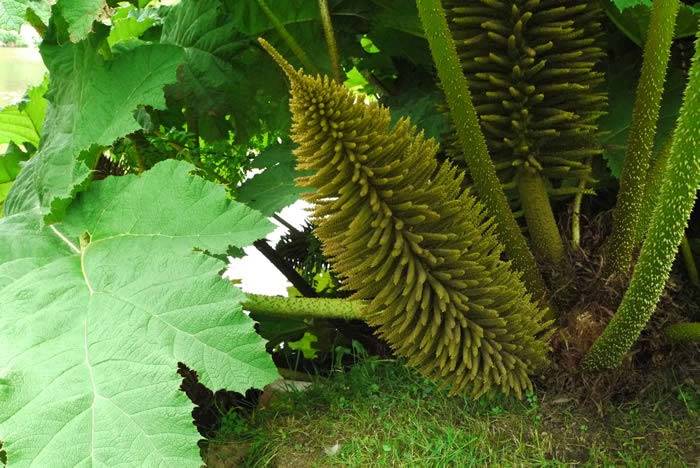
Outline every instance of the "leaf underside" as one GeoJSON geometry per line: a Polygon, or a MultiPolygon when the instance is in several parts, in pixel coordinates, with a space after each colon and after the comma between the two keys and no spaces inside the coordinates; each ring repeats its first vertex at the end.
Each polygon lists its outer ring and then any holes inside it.
{"type": "Polygon", "coordinates": [[[36,210],[12,215],[0,221],[0,393],[0,435],[10,466],[199,466],[198,434],[192,422],[192,404],[178,388],[177,362],[183,362],[197,371],[206,386],[242,391],[267,384],[278,375],[261,339],[253,330],[253,321],[242,312],[243,293],[219,277],[223,264],[193,248],[222,253],[229,246],[242,247],[267,234],[273,226],[257,212],[227,199],[223,188],[188,174],[194,168],[186,163],[169,160],[140,176],[112,177],[96,183],[77,198],[63,222],[41,228],[41,216],[36,210]]]}
{"type": "Polygon", "coordinates": [[[236,199],[268,216],[270,216],[297,201],[303,193],[308,192],[309,189],[301,187],[295,184],[295,178],[309,174],[305,171],[295,171],[295,165],[296,161],[292,153],[292,146],[288,144],[270,146],[255,158],[255,167],[260,168],[265,168],[263,172],[254,176],[250,179],[245,181],[236,191],[236,199]]]}

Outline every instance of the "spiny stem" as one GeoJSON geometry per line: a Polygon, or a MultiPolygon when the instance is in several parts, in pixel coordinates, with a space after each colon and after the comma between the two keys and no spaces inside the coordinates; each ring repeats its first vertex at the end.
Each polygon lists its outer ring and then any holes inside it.
{"type": "Polygon", "coordinates": [[[304,68],[310,73],[318,73],[318,69],[314,65],[307,54],[296,40],[288,31],[282,22],[277,17],[267,4],[265,0],[257,0],[259,5],[274,27],[277,32],[287,45],[295,56],[301,63],[304,68]]]}
{"type": "Polygon", "coordinates": [[[631,266],[633,253],[636,242],[636,231],[641,210],[648,170],[653,149],[661,101],[674,31],[675,19],[679,9],[679,0],[657,0],[653,2],[641,74],[636,96],[632,121],[628,136],[627,149],[620,179],[620,188],[614,213],[613,228],[607,251],[608,260],[604,272],[607,276],[627,274],[631,266]]]}
{"type": "Polygon", "coordinates": [[[550,202],[542,176],[532,168],[523,166],[518,172],[517,183],[521,201],[531,240],[531,244],[536,255],[542,259],[554,265],[563,263],[565,259],[565,248],[554,217],[550,202]]]}
{"type": "Polygon", "coordinates": [[[45,35],[48,27],[44,24],[42,19],[36,14],[32,8],[27,8],[26,11],[27,12],[26,17],[26,21],[35,29],[39,36],[43,39],[45,35]]]}
{"type": "Polygon", "coordinates": [[[648,216],[640,215],[636,230],[636,247],[641,246],[646,236],[649,227],[651,216],[657,204],[661,185],[671,149],[673,139],[669,137],[655,157],[653,162],[647,174],[645,188],[640,213],[648,216]]]}
{"type": "Polygon", "coordinates": [[[462,71],[457,53],[440,0],[417,0],[419,14],[430,48],[464,155],[480,199],[485,205],[490,215],[494,217],[498,225],[497,235],[517,270],[523,273],[523,279],[530,292],[539,300],[546,295],[546,286],[533,256],[511,210],[490,156],[486,144],[471,97],[467,81],[462,71]]]}
{"type": "Polygon", "coordinates": [[[340,64],[339,53],[332,23],[331,16],[327,0],[319,0],[319,8],[329,56],[331,63],[332,71],[334,79],[338,82],[342,82],[342,70],[340,64]]]}
{"type": "Polygon", "coordinates": [[[619,308],[601,336],[596,340],[584,362],[585,367],[592,369],[610,368],[619,365],[625,355],[636,341],[655,309],[664,288],[695,202],[697,191],[700,187],[700,37],[699,33],[680,112],[666,169],[662,181],[658,203],[652,214],[651,224],[645,240],[628,289],[619,308]]]}
{"type": "Polygon", "coordinates": [[[700,276],[689,242],[687,236],[684,236],[681,242],[680,248],[682,257],[687,271],[690,282],[693,286],[700,288],[700,276]]]}
{"type": "Polygon", "coordinates": [[[311,318],[357,320],[364,320],[365,302],[357,300],[322,298],[304,298],[260,295],[247,293],[243,306],[246,310],[263,315],[269,315],[290,318],[311,318]]]}

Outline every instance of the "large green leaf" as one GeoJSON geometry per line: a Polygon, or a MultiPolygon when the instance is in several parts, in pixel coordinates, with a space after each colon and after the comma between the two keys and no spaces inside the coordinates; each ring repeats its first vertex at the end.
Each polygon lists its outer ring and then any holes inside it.
{"type": "MultiPolygon", "coordinates": [[[[41,146],[35,157],[38,161],[32,174],[21,172],[19,178],[33,177],[29,185],[37,191],[41,214],[49,221],[61,218],[63,210],[75,193],[88,181],[97,152],[89,149],[109,145],[115,140],[140,128],[132,113],[141,105],[149,105],[159,109],[165,107],[162,86],[175,81],[177,68],[182,59],[182,50],[178,47],[163,44],[145,45],[134,48],[106,62],[99,53],[97,40],[88,39],[76,44],[42,45],[42,56],[50,72],[51,80],[47,97],[50,102],[42,134],[41,146]]],[[[20,201],[14,201],[12,205],[25,205],[20,201]]],[[[12,190],[8,200],[15,196],[12,190]]]]}
{"type": "MultiPolygon", "coordinates": [[[[266,4],[279,22],[300,45],[317,68],[324,73],[330,74],[331,67],[322,25],[318,2],[303,0],[266,0],[266,4]]],[[[329,0],[328,2],[339,50],[345,57],[356,55],[361,52],[357,32],[367,30],[369,13],[379,9],[372,8],[368,0],[329,0]]],[[[241,32],[252,38],[263,36],[295,64],[301,65],[286,43],[279,35],[275,26],[260,5],[259,0],[223,0],[229,7],[233,21],[241,32]]]]}
{"type": "Polygon", "coordinates": [[[416,2],[400,0],[371,0],[375,4],[371,18],[371,29],[367,34],[377,47],[385,54],[402,57],[412,63],[430,67],[432,71],[433,63],[427,42],[424,37],[423,29],[420,22],[416,6],[416,2]]]}
{"type": "MultiPolygon", "coordinates": [[[[606,74],[609,102],[608,113],[600,119],[600,129],[604,132],[601,139],[604,150],[604,157],[613,175],[619,179],[625,155],[628,133],[631,122],[636,90],[630,83],[636,84],[639,78],[641,65],[636,54],[631,54],[615,61],[606,74]]],[[[655,141],[657,145],[661,144],[671,135],[677,119],[685,86],[685,81],[680,72],[672,68],[668,72],[659,117],[655,141]]]]}
{"type": "Polygon", "coordinates": [[[108,42],[111,47],[119,43],[137,39],[160,20],[155,9],[146,9],[140,10],[132,5],[128,4],[119,7],[111,17],[112,26],[108,38],[108,42]]]}
{"type": "MultiPolygon", "coordinates": [[[[185,0],[170,11],[163,25],[161,42],[181,46],[185,52],[185,61],[178,74],[178,83],[167,87],[169,97],[175,100],[182,106],[191,109],[198,119],[207,121],[198,123],[199,128],[215,128],[222,125],[226,115],[233,114],[235,131],[245,140],[250,133],[249,129],[259,116],[251,109],[257,89],[265,78],[261,75],[259,80],[253,81],[245,74],[254,70],[233,66],[237,55],[243,54],[247,48],[258,49],[252,41],[237,30],[236,25],[227,18],[225,9],[219,0],[185,0]]],[[[278,79],[280,88],[284,85],[276,74],[271,74],[278,79]]]]}
{"type": "Polygon", "coordinates": [[[6,144],[12,142],[19,144],[28,142],[35,146],[39,144],[39,136],[38,129],[36,128],[28,115],[20,110],[18,105],[6,106],[0,110],[0,144],[6,144]]]}
{"type": "Polygon", "coordinates": [[[47,107],[47,102],[44,97],[48,83],[46,79],[44,83],[29,90],[23,102],[0,109],[0,144],[6,144],[11,142],[17,144],[30,143],[36,148],[39,144],[40,134],[47,107]]]}
{"type": "Polygon", "coordinates": [[[51,13],[51,5],[56,4],[55,12],[59,13],[65,23],[71,41],[76,42],[85,38],[91,32],[94,21],[107,13],[107,0],[1,0],[0,5],[0,29],[18,30],[25,22],[28,12],[34,13],[44,24],[48,24],[51,13]]]}
{"type": "MultiPolygon", "coordinates": [[[[633,41],[641,47],[645,43],[650,17],[650,10],[653,0],[601,0],[602,5],[610,19],[633,41]]],[[[674,35],[678,38],[694,36],[700,21],[700,2],[694,5],[682,4],[676,22],[674,35]]]]}
{"type": "Polygon", "coordinates": [[[8,170],[8,174],[13,174],[8,189],[9,191],[5,196],[2,215],[7,216],[38,208],[39,204],[38,194],[34,185],[34,175],[36,170],[37,162],[36,158],[31,158],[22,165],[19,174],[15,173],[15,168],[8,170]]]}
{"type": "Polygon", "coordinates": [[[10,144],[7,151],[2,155],[0,155],[0,218],[3,216],[4,202],[11,188],[14,181],[21,169],[21,163],[27,159],[27,153],[22,152],[16,145],[10,144]]]}
{"type": "Polygon", "coordinates": [[[614,4],[620,11],[624,11],[625,9],[640,5],[650,7],[653,1],[650,0],[612,0],[614,4]]]}
{"type": "Polygon", "coordinates": [[[382,102],[390,108],[393,120],[397,121],[404,117],[409,117],[413,124],[424,130],[427,136],[440,141],[442,137],[450,131],[449,119],[446,112],[440,111],[439,106],[444,103],[444,98],[440,90],[435,87],[431,88],[430,84],[417,83],[417,85],[404,89],[402,93],[395,96],[386,96],[382,102]]]}
{"type": "Polygon", "coordinates": [[[169,159],[140,176],[112,177],[94,184],[76,199],[63,222],[42,228],[38,212],[17,213],[0,221],[0,418],[0,435],[11,467],[38,466],[199,466],[198,433],[192,422],[193,405],[179,390],[178,361],[196,370],[204,385],[242,392],[251,387],[261,387],[276,378],[276,371],[262,339],[253,332],[253,321],[242,312],[243,293],[217,275],[224,264],[193,248],[223,253],[229,245],[242,247],[267,234],[273,226],[257,212],[226,198],[224,188],[189,174],[193,166],[169,159]]]}
{"type": "Polygon", "coordinates": [[[92,29],[93,21],[101,15],[106,7],[106,0],[59,0],[57,6],[63,18],[67,22],[69,36],[71,41],[76,42],[80,41],[87,37],[92,29]]]}
{"type": "Polygon", "coordinates": [[[3,215],[5,200],[21,168],[21,163],[27,160],[30,155],[30,151],[24,151],[17,145],[31,144],[35,149],[39,144],[39,138],[48,102],[43,97],[49,81],[45,80],[41,85],[30,89],[22,102],[16,105],[10,106],[0,110],[0,144],[10,144],[4,155],[0,155],[0,219],[3,215]]]}
{"type": "Polygon", "coordinates": [[[268,216],[270,216],[297,201],[303,193],[310,189],[298,187],[295,183],[295,178],[302,175],[295,170],[296,161],[292,152],[292,145],[288,144],[281,145],[271,145],[255,158],[253,167],[264,170],[243,183],[236,191],[236,199],[268,216]]]}
{"type": "MultiPolygon", "coordinates": [[[[196,122],[200,135],[209,140],[225,137],[227,130],[232,129],[238,143],[244,143],[253,135],[269,131],[286,131],[289,125],[289,115],[287,105],[280,105],[288,100],[287,87],[283,77],[270,59],[257,44],[257,37],[264,36],[294,62],[294,56],[257,0],[184,0],[172,8],[164,23],[161,42],[179,45],[185,49],[186,63],[179,72],[178,83],[168,88],[168,97],[190,112],[189,125],[196,122]]],[[[277,0],[267,2],[280,24],[284,26],[312,59],[315,66],[325,73],[331,71],[317,2],[302,0],[277,0]]],[[[361,53],[358,32],[366,29],[367,0],[330,0],[330,7],[337,38],[343,56],[348,57],[361,53]]]]}
{"type": "Polygon", "coordinates": [[[18,31],[25,21],[28,9],[33,12],[46,23],[48,22],[49,4],[47,0],[2,0],[0,3],[0,29],[18,31]]]}

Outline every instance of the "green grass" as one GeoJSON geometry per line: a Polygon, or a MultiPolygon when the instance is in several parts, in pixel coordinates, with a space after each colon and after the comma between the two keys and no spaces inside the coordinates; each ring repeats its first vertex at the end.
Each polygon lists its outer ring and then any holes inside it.
{"type": "Polygon", "coordinates": [[[700,394],[696,382],[677,383],[671,379],[659,379],[634,400],[616,404],[580,403],[564,395],[543,393],[529,395],[522,401],[500,397],[475,401],[457,397],[449,397],[435,386],[395,362],[365,360],[347,373],[328,379],[318,379],[308,391],[278,394],[265,408],[257,410],[248,421],[230,415],[210,455],[222,460],[209,466],[282,466],[286,467],[327,466],[480,466],[486,464],[501,466],[525,465],[558,466],[573,464],[588,466],[691,466],[700,462],[700,394]],[[340,447],[334,455],[326,453],[337,443],[340,447]]]}

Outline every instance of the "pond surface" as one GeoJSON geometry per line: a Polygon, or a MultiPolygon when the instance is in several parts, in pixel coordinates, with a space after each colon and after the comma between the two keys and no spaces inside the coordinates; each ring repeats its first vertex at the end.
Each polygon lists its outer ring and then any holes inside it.
{"type": "Polygon", "coordinates": [[[41,83],[46,70],[41,59],[38,49],[32,48],[18,48],[0,47],[0,107],[13,103],[21,99],[28,87],[41,83]]]}

